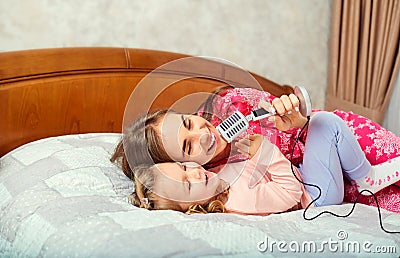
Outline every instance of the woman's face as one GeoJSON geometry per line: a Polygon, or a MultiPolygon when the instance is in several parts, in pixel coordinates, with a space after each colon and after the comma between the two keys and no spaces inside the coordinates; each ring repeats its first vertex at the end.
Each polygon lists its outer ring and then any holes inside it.
{"type": "Polygon", "coordinates": [[[184,163],[160,163],[155,165],[160,173],[157,178],[154,188],[157,194],[165,198],[179,202],[184,209],[186,209],[191,205],[195,203],[203,203],[216,195],[221,188],[222,181],[219,178],[217,174],[208,171],[196,163],[192,162],[188,162],[184,163]]]}
{"type": "Polygon", "coordinates": [[[201,164],[205,164],[207,163],[223,151],[226,147],[227,143],[218,133],[214,126],[202,117],[194,115],[173,114],[169,114],[165,115],[160,124],[157,126],[160,132],[162,143],[167,153],[173,160],[182,162],[191,161],[201,164]]]}

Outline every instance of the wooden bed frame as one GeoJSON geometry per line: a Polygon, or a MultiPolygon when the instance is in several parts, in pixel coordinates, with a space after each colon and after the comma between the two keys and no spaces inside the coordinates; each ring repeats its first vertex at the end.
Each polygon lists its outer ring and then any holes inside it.
{"type": "MultiPolygon", "coordinates": [[[[132,92],[145,76],[161,66],[175,60],[190,57],[182,54],[142,49],[121,48],[82,47],[84,48],[67,48],[28,50],[0,53],[0,156],[21,145],[35,140],[47,137],[70,134],[96,132],[121,132],[125,107],[132,92]]],[[[173,84],[160,94],[154,102],[150,109],[163,108],[169,108],[177,100],[188,94],[196,92],[210,92],[219,87],[229,84],[241,87],[246,86],[241,77],[236,75],[238,70],[228,64],[208,59],[201,69],[191,74],[189,70],[183,73],[189,78],[173,84]],[[214,78],[208,78],[203,74],[212,74],[214,78]]],[[[293,92],[289,86],[281,86],[261,76],[251,73],[263,89],[277,96],[293,92]]],[[[183,72],[168,68],[157,70],[160,78],[164,78],[168,75],[182,74],[183,72]]]]}

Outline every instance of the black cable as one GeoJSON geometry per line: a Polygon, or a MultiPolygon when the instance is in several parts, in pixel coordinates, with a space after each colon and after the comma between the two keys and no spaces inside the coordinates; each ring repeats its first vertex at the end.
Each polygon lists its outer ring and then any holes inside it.
{"type": "Polygon", "coordinates": [[[394,233],[400,233],[400,231],[389,231],[384,228],[383,225],[381,212],[377,197],[371,191],[366,189],[359,192],[356,199],[353,204],[353,206],[349,213],[345,215],[340,215],[326,210],[319,213],[313,217],[307,218],[306,215],[307,210],[311,207],[311,205],[317,201],[321,196],[322,192],[321,188],[317,185],[309,183],[307,183],[303,181],[298,177],[294,171],[293,166],[293,161],[294,151],[302,133],[309,123],[310,121],[310,116],[307,116],[307,121],[303,127],[302,127],[295,140],[295,142],[293,146],[290,158],[291,166],[291,170],[295,178],[301,183],[306,186],[309,186],[317,188],[319,192],[318,196],[310,202],[304,210],[303,214],[303,218],[310,221],[315,219],[324,214],[329,214],[336,217],[340,217],[342,218],[349,217],[353,212],[357,203],[359,198],[363,192],[367,192],[371,194],[373,197],[377,206],[380,225],[381,228],[384,232],[393,234],[394,233]]]}

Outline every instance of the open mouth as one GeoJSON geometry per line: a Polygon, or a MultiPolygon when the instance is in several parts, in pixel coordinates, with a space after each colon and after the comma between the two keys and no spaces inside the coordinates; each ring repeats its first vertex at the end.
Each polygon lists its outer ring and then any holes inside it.
{"type": "Polygon", "coordinates": [[[211,137],[210,145],[209,146],[207,150],[208,153],[214,146],[216,142],[216,138],[213,132],[210,131],[211,137]]]}

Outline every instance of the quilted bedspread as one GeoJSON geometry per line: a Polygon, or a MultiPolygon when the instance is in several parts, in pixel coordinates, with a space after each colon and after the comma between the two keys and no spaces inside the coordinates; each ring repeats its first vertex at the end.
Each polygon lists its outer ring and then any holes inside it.
{"type": "MultiPolygon", "coordinates": [[[[44,139],[27,144],[14,150],[0,159],[0,257],[156,257],[165,256],[180,257],[219,256],[242,257],[282,257],[303,255],[319,256],[331,256],[376,257],[377,254],[388,257],[398,257],[400,253],[400,234],[388,234],[380,228],[377,208],[359,204],[348,218],[340,218],[327,214],[310,221],[303,218],[303,210],[267,216],[246,216],[231,214],[186,215],[175,211],[149,211],[137,208],[127,202],[127,196],[134,190],[133,185],[125,176],[119,168],[109,161],[110,155],[120,138],[119,134],[94,134],[86,134],[62,136],[44,139]]],[[[382,210],[382,223],[387,231],[400,231],[400,215],[382,210]]],[[[312,209],[305,212],[308,219],[326,209],[341,215],[347,214],[352,208],[352,204],[339,205],[312,209]]]]}

